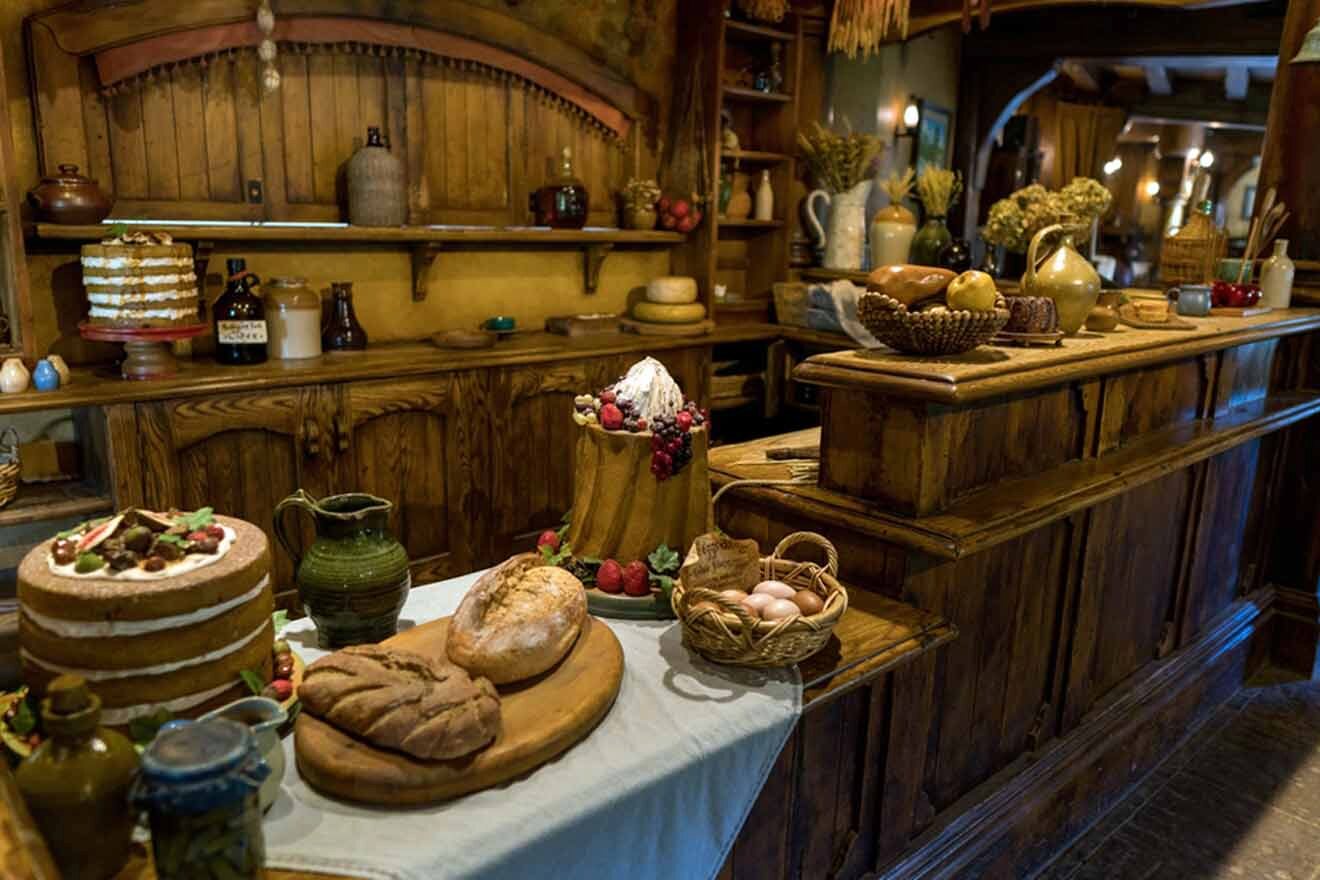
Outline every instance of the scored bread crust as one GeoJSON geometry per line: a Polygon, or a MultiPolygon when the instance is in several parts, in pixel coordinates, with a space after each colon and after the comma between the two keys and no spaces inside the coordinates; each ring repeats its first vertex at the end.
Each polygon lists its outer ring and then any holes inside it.
{"type": "Polygon", "coordinates": [[[565,656],[576,639],[587,616],[586,593],[581,581],[565,570],[545,563],[539,555],[529,553],[515,556],[480,577],[461,602],[450,623],[447,640],[447,652],[450,660],[475,675],[483,675],[499,685],[537,676],[551,668],[565,656]]]}
{"type": "Polygon", "coordinates": [[[452,759],[462,757],[492,742],[500,731],[500,700],[490,680],[470,675],[460,667],[403,650],[365,645],[347,648],[313,662],[306,670],[298,695],[305,711],[378,746],[399,750],[423,759],[452,759]]]}

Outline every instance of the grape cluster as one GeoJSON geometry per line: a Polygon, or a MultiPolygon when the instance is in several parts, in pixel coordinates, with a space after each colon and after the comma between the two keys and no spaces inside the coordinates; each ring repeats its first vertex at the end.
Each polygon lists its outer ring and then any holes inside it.
{"type": "Polygon", "coordinates": [[[692,440],[691,429],[705,424],[705,417],[693,402],[689,402],[673,417],[659,417],[651,427],[652,433],[651,445],[652,451],[651,472],[662,482],[681,471],[692,459],[692,440]]]}

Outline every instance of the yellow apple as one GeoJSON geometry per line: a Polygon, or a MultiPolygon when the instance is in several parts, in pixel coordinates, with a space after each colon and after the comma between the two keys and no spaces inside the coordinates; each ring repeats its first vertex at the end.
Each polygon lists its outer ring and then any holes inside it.
{"type": "Polygon", "coordinates": [[[997,294],[995,283],[991,276],[981,271],[970,270],[960,274],[950,282],[946,292],[946,299],[949,307],[954,310],[985,311],[994,310],[997,294]]]}

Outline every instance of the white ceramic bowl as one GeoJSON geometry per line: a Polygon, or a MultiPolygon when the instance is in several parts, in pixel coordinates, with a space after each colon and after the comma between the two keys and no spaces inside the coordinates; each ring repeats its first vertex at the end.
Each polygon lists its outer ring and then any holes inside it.
{"type": "Polygon", "coordinates": [[[698,290],[696,280],[690,277],[674,276],[664,276],[653,279],[648,283],[646,296],[648,301],[661,304],[684,304],[696,302],[698,295],[698,290]]]}

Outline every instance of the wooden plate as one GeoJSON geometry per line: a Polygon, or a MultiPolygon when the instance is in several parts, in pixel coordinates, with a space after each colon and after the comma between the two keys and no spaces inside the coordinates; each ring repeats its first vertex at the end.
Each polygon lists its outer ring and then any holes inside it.
{"type": "MultiPolygon", "coordinates": [[[[361,803],[388,805],[422,805],[435,803],[499,784],[527,773],[581,741],[609,713],[622,681],[623,655],[618,640],[607,626],[590,617],[568,655],[554,669],[532,680],[500,688],[502,732],[490,746],[460,760],[427,761],[365,743],[303,712],[295,725],[295,747],[299,771],[311,786],[331,796],[361,803]]],[[[382,644],[433,657],[444,657],[449,617],[402,632],[382,644]]]]}

